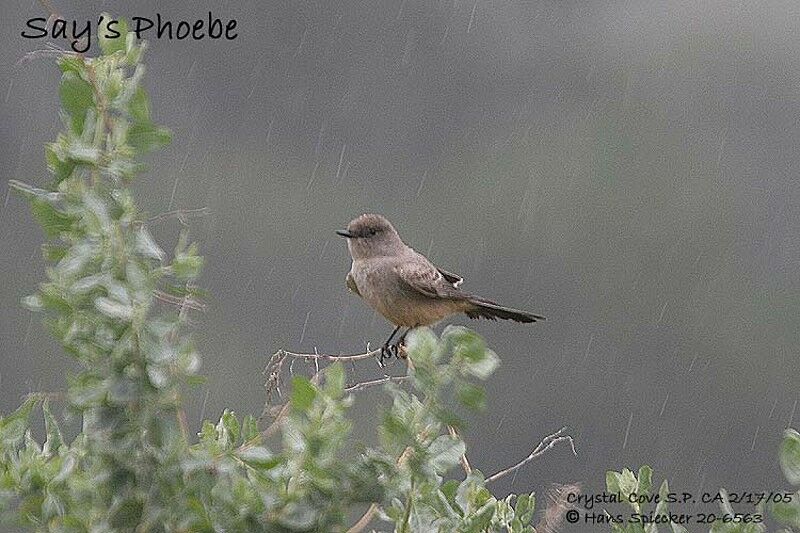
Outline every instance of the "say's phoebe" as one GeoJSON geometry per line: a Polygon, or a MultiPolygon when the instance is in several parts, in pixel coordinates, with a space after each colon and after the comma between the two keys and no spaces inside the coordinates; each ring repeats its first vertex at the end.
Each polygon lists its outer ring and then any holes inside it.
{"type": "Polygon", "coordinates": [[[460,276],[436,267],[424,256],[405,244],[389,221],[383,216],[376,214],[364,214],[348,223],[347,229],[335,232],[348,239],[348,248],[353,261],[346,279],[347,287],[362,298],[396,327],[382,348],[382,354],[390,351],[390,342],[401,327],[408,328],[394,347],[396,353],[407,333],[415,327],[431,325],[450,315],[462,312],[471,318],[506,319],[527,323],[544,320],[542,316],[506,307],[481,297],[459,290],[463,280],[460,276]]]}

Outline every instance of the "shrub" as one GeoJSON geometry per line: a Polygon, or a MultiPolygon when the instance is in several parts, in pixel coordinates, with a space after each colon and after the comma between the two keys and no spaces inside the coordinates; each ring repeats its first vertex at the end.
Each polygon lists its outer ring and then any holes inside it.
{"type": "MultiPolygon", "coordinates": [[[[48,327],[79,368],[67,381],[66,394],[31,394],[13,414],[0,418],[0,511],[5,522],[38,530],[67,531],[344,531],[359,531],[378,518],[393,525],[397,531],[532,531],[533,494],[495,499],[480,472],[469,467],[458,431],[462,408],[479,409],[486,400],[477,382],[490,376],[499,361],[476,334],[463,328],[448,328],[439,339],[426,329],[410,336],[408,375],[347,387],[344,366],[330,357],[319,358],[329,365],[310,377],[293,376],[289,402],[278,407],[275,421],[261,429],[253,416],[240,417],[227,409],[216,423],[205,421],[196,436],[189,431],[180,401],[187,387],[198,381],[199,357],[187,327],[187,314],[203,305],[195,282],[204,262],[184,229],[171,256],[156,243],[128,185],[144,170],[137,157],[170,141],[170,133],[152,122],[147,94],[142,86],[144,44],[124,32],[121,38],[99,42],[103,54],[95,58],[66,52],[58,58],[64,129],[46,149],[46,160],[53,179],[45,189],[14,181],[10,185],[29,200],[33,214],[46,234],[47,278],[23,304],[45,315],[48,327]],[[372,448],[353,442],[346,410],[359,388],[383,384],[389,401],[376,427],[380,444],[372,448]],[[50,406],[57,402],[82,423],[75,437],[68,437],[50,406]],[[34,439],[29,419],[40,408],[44,421],[45,439],[34,439]],[[462,479],[446,479],[461,463],[467,475],[462,479]]],[[[271,379],[280,379],[282,360],[295,354],[277,352],[271,379]]]]}

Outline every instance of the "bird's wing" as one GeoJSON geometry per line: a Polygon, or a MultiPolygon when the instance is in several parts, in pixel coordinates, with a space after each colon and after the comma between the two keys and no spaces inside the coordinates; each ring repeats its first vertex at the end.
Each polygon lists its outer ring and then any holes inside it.
{"type": "Polygon", "coordinates": [[[464,279],[460,276],[437,267],[438,272],[443,276],[445,280],[452,284],[454,288],[459,288],[462,283],[463,283],[464,279]]]}
{"type": "Polygon", "coordinates": [[[349,290],[355,294],[359,296],[361,296],[361,295],[351,273],[348,272],[347,276],[346,277],[346,284],[349,290]]]}
{"type": "Polygon", "coordinates": [[[420,262],[405,262],[394,266],[393,268],[401,283],[406,286],[409,290],[420,293],[431,298],[457,298],[461,296],[460,292],[455,287],[438,269],[426,261],[420,262]]]}

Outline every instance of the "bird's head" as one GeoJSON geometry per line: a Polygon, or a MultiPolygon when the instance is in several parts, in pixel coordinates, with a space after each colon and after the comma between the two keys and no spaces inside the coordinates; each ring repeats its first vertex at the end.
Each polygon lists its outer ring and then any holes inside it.
{"type": "Polygon", "coordinates": [[[404,249],[405,245],[392,225],[385,217],[377,214],[364,214],[350,221],[346,230],[337,230],[337,234],[348,239],[348,248],[353,259],[362,259],[390,255],[395,255],[404,249]]]}

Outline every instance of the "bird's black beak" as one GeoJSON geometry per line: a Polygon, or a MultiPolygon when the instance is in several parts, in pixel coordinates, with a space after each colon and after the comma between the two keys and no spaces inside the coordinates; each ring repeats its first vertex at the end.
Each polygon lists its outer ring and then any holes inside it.
{"type": "Polygon", "coordinates": [[[354,236],[353,234],[346,230],[336,230],[336,234],[346,238],[353,238],[354,236]]]}

